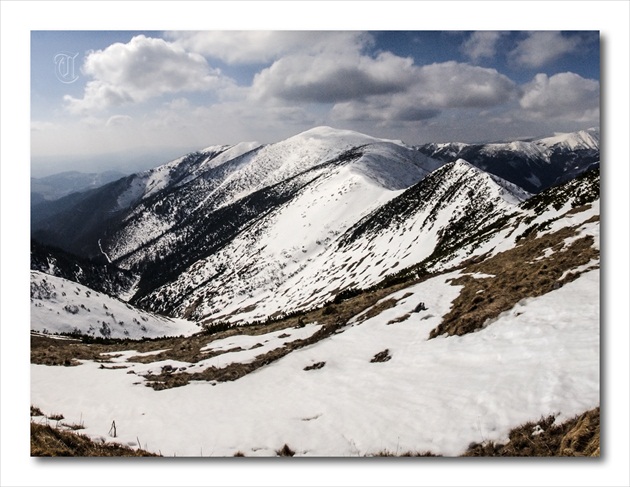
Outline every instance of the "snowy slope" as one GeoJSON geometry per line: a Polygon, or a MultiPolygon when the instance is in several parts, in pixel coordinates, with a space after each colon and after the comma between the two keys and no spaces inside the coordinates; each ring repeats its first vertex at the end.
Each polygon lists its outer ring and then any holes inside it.
{"type": "Polygon", "coordinates": [[[396,306],[316,345],[298,350],[280,360],[234,382],[209,383],[203,382],[157,392],[142,385],[142,377],[127,372],[144,370],[152,365],[124,362],[131,352],[118,359],[127,369],[102,370],[97,363],[87,361],[76,367],[32,366],[32,403],[47,413],[62,411],[68,423],[83,423],[91,437],[143,448],[170,456],[233,456],[237,451],[248,456],[273,456],[285,443],[296,451],[296,456],[364,456],[387,451],[393,453],[430,451],[436,454],[455,455],[463,453],[471,442],[506,441],[509,430],[527,421],[535,421],[548,414],[558,414],[557,423],[599,405],[599,271],[593,271],[555,291],[520,303],[480,332],[458,337],[425,339],[458,294],[458,287],[449,283],[456,274],[441,275],[390,296],[398,300],[396,306]],[[419,300],[425,302],[428,309],[396,324],[387,324],[393,319],[410,313],[419,300]],[[388,349],[391,360],[372,364],[373,356],[388,349]],[[114,419],[119,433],[115,440],[108,433],[114,419]],[[304,371],[306,366],[324,362],[322,368],[304,371]]]}
{"type": "Polygon", "coordinates": [[[127,208],[138,201],[146,198],[170,186],[175,186],[183,184],[193,179],[208,169],[215,168],[230,160],[238,157],[259,147],[259,142],[244,142],[232,146],[224,145],[210,146],[198,152],[181,157],[161,166],[134,175],[132,182],[128,190],[119,196],[119,204],[121,209],[127,208]]]}
{"type": "MultiPolygon", "coordinates": [[[[256,227],[239,238],[240,246],[230,246],[223,252],[196,264],[171,285],[165,286],[151,296],[151,303],[174,303],[187,287],[195,289],[179,305],[176,314],[194,308],[193,316],[199,320],[250,321],[264,319],[282,312],[321,306],[345,289],[369,287],[406,268],[421,263],[426,271],[447,269],[474,257],[493,255],[515,247],[523,234],[535,227],[541,235],[564,226],[577,226],[599,215],[599,176],[597,172],[559,187],[550,189],[530,200],[522,190],[480,171],[463,160],[443,167],[369,214],[357,224],[338,234],[325,234],[323,239],[317,232],[318,226],[305,217],[309,213],[282,215],[277,222],[271,218],[265,232],[256,227]],[[297,239],[299,235],[316,237],[315,245],[302,245],[297,239]],[[572,208],[586,204],[591,207],[575,213],[572,208]],[[256,256],[251,262],[245,257],[250,251],[256,256]],[[291,222],[283,228],[282,222],[291,222]]],[[[333,212],[333,221],[344,221],[333,212]]],[[[599,233],[593,236],[599,242],[599,233]]]]}
{"type": "MultiPolygon", "coordinates": [[[[193,309],[196,320],[249,321],[263,319],[278,313],[322,305],[346,288],[365,288],[377,283],[389,274],[422,261],[434,252],[440,241],[444,247],[445,235],[453,227],[463,232],[476,230],[517,209],[516,205],[531,195],[496,177],[488,175],[461,160],[436,171],[405,192],[394,193],[373,182],[382,180],[375,169],[384,160],[380,151],[375,159],[366,156],[307,187],[293,200],[248,229],[222,250],[188,268],[175,282],[167,284],[148,296],[143,303],[155,310],[180,315],[193,309]],[[177,308],[168,308],[177,302],[177,308]]],[[[390,179],[397,171],[386,172],[390,179]]]]}
{"type": "MultiPolygon", "coordinates": [[[[184,237],[186,233],[203,231],[203,217],[195,217],[235,205],[238,201],[264,189],[310,173],[315,177],[319,166],[336,162],[343,163],[340,157],[353,158],[353,153],[343,156],[350,150],[373,145],[385,145],[389,147],[382,150],[384,157],[395,158],[399,156],[415,165],[424,164],[424,174],[438,166],[425,156],[401,144],[375,138],[355,132],[324,127],[318,127],[277,143],[257,148],[223,162],[225,152],[210,159],[223,161],[221,166],[199,162],[200,177],[187,178],[175,188],[167,185],[167,178],[161,178],[155,187],[164,188],[168,187],[168,191],[140,203],[124,219],[121,226],[103,241],[107,255],[122,266],[128,267],[141,263],[156,252],[168,254],[184,237]]],[[[385,170],[373,171],[384,179],[380,183],[386,186],[394,185],[398,190],[419,180],[408,175],[401,180],[394,174],[388,177],[385,170]]],[[[171,170],[166,166],[159,171],[167,172],[171,170]]],[[[376,160],[376,150],[370,160],[376,160]]],[[[304,179],[302,184],[307,184],[309,179],[304,179]]]]}
{"type": "MultiPolygon", "coordinates": [[[[461,160],[445,165],[399,142],[379,139],[354,132],[320,126],[278,143],[262,146],[255,143],[210,147],[133,178],[135,190],[118,195],[118,207],[132,205],[114,219],[112,225],[87,235],[98,244],[99,256],[141,276],[132,303],[159,313],[202,320],[250,321],[321,305],[347,288],[366,288],[411,266],[423,265],[428,270],[446,268],[487,249],[516,245],[515,237],[527,229],[527,222],[514,235],[494,234],[514,213],[526,218],[518,204],[532,195],[495,173],[482,171],[477,163],[461,160]]],[[[552,158],[538,142],[489,143],[474,154],[490,159],[500,153],[520,154],[518,161],[529,160],[521,176],[535,186],[540,182],[533,171],[537,166],[553,166],[552,158]]],[[[449,150],[469,150],[465,144],[450,144],[449,150]]],[[[555,146],[569,136],[548,144],[555,146]]]]}
{"type": "MultiPolygon", "coordinates": [[[[325,263],[336,246],[336,238],[365,216],[399,194],[401,189],[426,176],[437,164],[420,157],[416,153],[389,142],[365,147],[361,154],[346,164],[321,172],[288,201],[274,209],[243,231],[225,247],[185,269],[176,280],[163,286],[139,302],[155,310],[180,315],[193,309],[195,318],[207,317],[211,314],[226,315],[239,309],[257,307],[251,319],[264,318],[283,309],[278,307],[288,303],[280,299],[270,313],[262,312],[261,301],[268,303],[284,291],[288,279],[296,285],[309,269],[327,267],[325,263]]],[[[298,284],[306,293],[325,284],[323,280],[298,284]]]]}
{"type": "Polygon", "coordinates": [[[119,300],[69,280],[36,271],[31,271],[31,330],[44,333],[73,333],[105,338],[127,338],[136,339],[169,336],[190,335],[201,330],[195,323],[180,319],[171,319],[141,310],[119,300]]]}

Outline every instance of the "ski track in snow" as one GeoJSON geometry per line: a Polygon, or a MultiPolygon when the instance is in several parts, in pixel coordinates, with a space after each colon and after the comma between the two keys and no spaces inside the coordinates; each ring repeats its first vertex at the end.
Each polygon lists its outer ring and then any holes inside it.
{"type": "MultiPolygon", "coordinates": [[[[84,422],[87,435],[136,447],[138,438],[143,448],[170,456],[231,456],[239,450],[248,456],[273,456],[285,443],[303,456],[348,456],[428,450],[443,455],[460,455],[471,442],[506,441],[509,429],[549,414],[558,414],[557,423],[599,405],[599,271],[592,271],[548,295],[523,300],[481,331],[460,337],[427,339],[430,330],[437,325],[460,290],[448,282],[459,273],[451,273],[435,277],[389,296],[399,300],[396,306],[360,324],[350,325],[341,333],[295,352],[234,382],[217,383],[198,382],[182,387],[157,392],[141,384],[142,379],[126,370],[99,370],[99,364],[88,361],[77,367],[32,366],[31,403],[47,413],[63,412],[66,422],[84,422]],[[369,363],[373,356],[388,348],[392,360],[381,363],[369,363]],[[304,367],[317,362],[326,362],[319,370],[303,371],[304,367]],[[107,436],[113,420],[117,424],[118,438],[107,436]],[[387,322],[409,313],[411,317],[388,326],[387,322]],[[420,300],[428,310],[411,313],[420,300]]],[[[252,337],[232,337],[234,344],[252,337]]]]}

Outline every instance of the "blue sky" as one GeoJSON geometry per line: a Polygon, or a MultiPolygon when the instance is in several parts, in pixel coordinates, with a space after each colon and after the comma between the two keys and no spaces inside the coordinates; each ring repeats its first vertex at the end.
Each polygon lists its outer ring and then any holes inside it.
{"type": "Polygon", "coordinates": [[[130,171],[157,165],[184,153],[212,145],[254,140],[264,143],[282,140],[314,126],[323,125],[355,130],[379,137],[401,139],[410,144],[438,141],[483,142],[550,135],[599,125],[600,40],[598,31],[124,31],[56,31],[31,32],[31,158],[34,177],[72,169],[91,171],[114,168],[130,171]]]}

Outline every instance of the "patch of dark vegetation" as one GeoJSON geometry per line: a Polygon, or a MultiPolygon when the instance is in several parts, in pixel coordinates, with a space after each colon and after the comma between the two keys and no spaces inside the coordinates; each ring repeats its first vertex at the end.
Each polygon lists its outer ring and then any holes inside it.
{"type": "Polygon", "coordinates": [[[303,369],[304,371],[315,370],[323,368],[325,366],[325,362],[317,362],[309,366],[307,366],[303,369]]]}
{"type": "Polygon", "coordinates": [[[329,304],[325,306],[322,313],[324,315],[331,315],[335,314],[335,307],[332,305],[329,304]]]}
{"type": "Polygon", "coordinates": [[[391,320],[387,322],[387,326],[388,325],[399,323],[404,321],[408,319],[411,315],[407,313],[407,314],[401,316],[391,320]]]}
{"type": "Polygon", "coordinates": [[[102,364],[98,367],[101,369],[115,370],[120,369],[125,369],[129,367],[125,365],[121,365],[105,366],[105,365],[101,363],[102,364]]]}
{"type": "Polygon", "coordinates": [[[89,457],[150,456],[154,457],[161,456],[139,449],[135,450],[125,446],[94,441],[87,436],[31,422],[31,427],[30,453],[32,457],[89,457]]]}
{"type": "Polygon", "coordinates": [[[599,407],[573,418],[559,425],[555,425],[555,416],[549,416],[537,422],[529,422],[511,431],[509,435],[509,441],[505,445],[489,442],[482,444],[471,444],[463,456],[468,457],[474,456],[533,457],[563,456],[568,457],[600,457],[600,411],[599,407]]]}
{"type": "Polygon", "coordinates": [[[292,457],[295,455],[295,451],[293,451],[286,443],[281,449],[277,450],[276,451],[277,456],[284,457],[292,457]]]}
{"type": "Polygon", "coordinates": [[[389,361],[392,357],[389,352],[389,348],[384,350],[376,354],[375,355],[370,361],[372,363],[380,363],[384,362],[389,361]]]}
{"type": "Polygon", "coordinates": [[[30,416],[44,416],[43,412],[37,407],[36,407],[32,405],[30,407],[30,416]]]}
{"type": "Polygon", "coordinates": [[[236,380],[264,366],[271,364],[295,350],[310,345],[330,336],[346,323],[337,321],[325,325],[311,336],[305,339],[300,339],[287,343],[283,346],[258,356],[252,361],[248,363],[233,363],[223,368],[209,367],[200,372],[191,373],[187,371],[175,374],[170,374],[148,375],[144,377],[148,380],[147,385],[156,390],[160,390],[187,385],[191,381],[199,380],[223,382],[236,380]]]}
{"type": "Polygon", "coordinates": [[[585,236],[577,239],[565,246],[565,240],[578,235],[574,228],[566,227],[556,232],[537,237],[531,235],[522,239],[516,247],[489,258],[482,262],[470,265],[466,269],[467,273],[480,273],[494,277],[476,278],[470,275],[464,275],[452,280],[452,284],[464,286],[459,295],[454,301],[450,311],[444,316],[440,325],[431,331],[429,338],[434,338],[441,335],[461,335],[482,329],[489,320],[510,309],[521,299],[543,295],[577,278],[581,272],[569,272],[599,258],[599,252],[594,246],[593,236],[585,236]],[[551,253],[546,253],[551,248],[551,253]]]}
{"type": "Polygon", "coordinates": [[[347,288],[337,294],[333,300],[333,304],[338,304],[345,300],[349,299],[358,295],[362,293],[363,291],[357,288],[347,288]]]}
{"type": "Polygon", "coordinates": [[[388,309],[392,308],[397,305],[398,300],[391,298],[380,302],[369,308],[366,312],[359,316],[358,321],[360,323],[378,315],[384,311],[388,309]]]}
{"type": "Polygon", "coordinates": [[[71,423],[60,423],[63,427],[67,428],[70,430],[76,431],[77,430],[85,429],[85,427],[83,424],[71,423]]]}

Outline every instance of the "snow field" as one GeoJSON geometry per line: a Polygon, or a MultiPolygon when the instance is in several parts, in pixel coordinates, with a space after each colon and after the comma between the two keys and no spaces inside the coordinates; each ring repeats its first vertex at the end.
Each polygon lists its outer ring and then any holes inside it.
{"type": "MultiPolygon", "coordinates": [[[[202,382],[157,392],[136,382],[142,379],[126,370],[99,370],[99,365],[89,361],[75,367],[53,367],[32,365],[32,404],[48,413],[62,412],[68,422],[84,421],[87,435],[134,446],[139,438],[142,447],[169,456],[231,456],[238,451],[250,456],[270,456],[286,443],[301,456],[351,456],[426,450],[445,455],[460,455],[471,442],[505,441],[509,429],[549,414],[559,414],[557,422],[599,405],[599,271],[591,271],[561,288],[540,297],[523,300],[480,332],[458,337],[427,338],[460,290],[448,282],[459,273],[443,274],[389,296],[398,301],[395,306],[366,321],[349,325],[340,333],[297,351],[234,382],[213,384],[202,382]],[[387,349],[392,359],[379,363],[370,362],[374,355],[387,349]],[[119,436],[115,440],[106,434],[115,419],[119,436]],[[302,369],[317,362],[326,362],[322,368],[306,371],[302,369]],[[412,312],[421,300],[427,309],[416,313],[412,312]],[[402,322],[386,324],[407,314],[411,315],[402,322]]],[[[252,337],[230,337],[231,343],[214,343],[214,348],[251,343],[252,337]]]]}

